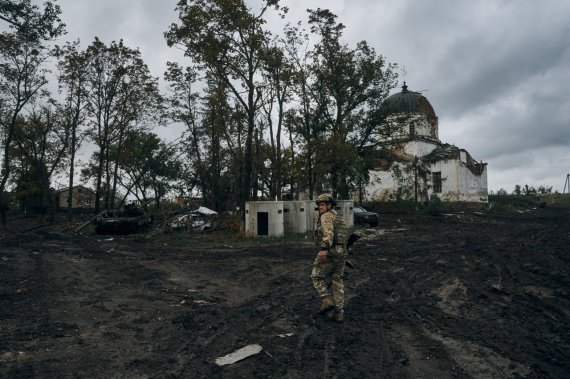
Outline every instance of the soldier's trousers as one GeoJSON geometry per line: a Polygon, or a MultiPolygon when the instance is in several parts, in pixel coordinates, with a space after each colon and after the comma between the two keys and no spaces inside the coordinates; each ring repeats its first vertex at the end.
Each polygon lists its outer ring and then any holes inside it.
{"type": "Polygon", "coordinates": [[[328,286],[328,281],[330,280],[332,284],[332,293],[335,309],[340,310],[344,308],[344,290],[343,279],[345,263],[347,254],[342,246],[334,246],[327,256],[327,261],[323,263],[317,256],[314,261],[311,276],[314,286],[321,297],[329,295],[328,286]]]}

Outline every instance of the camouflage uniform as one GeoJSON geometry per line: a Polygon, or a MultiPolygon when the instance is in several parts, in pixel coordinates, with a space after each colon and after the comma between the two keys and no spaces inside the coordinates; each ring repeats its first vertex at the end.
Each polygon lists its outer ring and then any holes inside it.
{"type": "Polygon", "coordinates": [[[331,277],[332,285],[332,292],[335,309],[340,312],[344,307],[344,291],[343,278],[345,262],[347,254],[346,246],[347,232],[343,217],[334,210],[330,210],[320,215],[319,216],[315,233],[315,243],[323,250],[327,250],[327,260],[322,263],[318,256],[314,260],[311,276],[314,286],[321,297],[329,295],[327,284],[327,278],[331,277]]]}

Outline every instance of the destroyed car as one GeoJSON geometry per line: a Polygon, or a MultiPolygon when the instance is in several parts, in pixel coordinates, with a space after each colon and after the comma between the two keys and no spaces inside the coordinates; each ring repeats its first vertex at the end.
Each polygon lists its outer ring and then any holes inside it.
{"type": "Polygon", "coordinates": [[[371,212],[362,207],[354,207],[354,225],[361,225],[375,227],[379,224],[379,217],[378,213],[371,212]]]}
{"type": "Polygon", "coordinates": [[[186,229],[201,232],[205,232],[213,230],[216,228],[216,223],[214,218],[218,213],[205,207],[199,207],[199,208],[188,213],[177,216],[170,224],[170,228],[174,230],[186,229]]]}
{"type": "Polygon", "coordinates": [[[98,234],[126,234],[143,232],[148,231],[151,227],[153,219],[152,217],[133,204],[129,204],[124,206],[117,210],[108,210],[98,214],[93,222],[95,225],[95,232],[98,234]]]}

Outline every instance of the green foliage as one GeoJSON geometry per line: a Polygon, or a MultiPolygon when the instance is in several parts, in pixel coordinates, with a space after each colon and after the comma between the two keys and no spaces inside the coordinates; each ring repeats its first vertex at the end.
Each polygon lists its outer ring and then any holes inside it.
{"type": "Polygon", "coordinates": [[[26,170],[20,173],[16,183],[16,198],[19,204],[20,211],[26,215],[31,216],[35,216],[46,213],[48,208],[49,190],[49,181],[46,180],[47,176],[47,168],[39,162],[37,164],[29,166],[26,170]]]}
{"type": "Polygon", "coordinates": [[[518,210],[529,209],[540,206],[540,198],[534,195],[518,195],[514,194],[510,195],[506,194],[501,195],[497,194],[498,195],[489,195],[489,210],[497,212],[506,211],[511,211],[518,210]]]}
{"type": "MultiPolygon", "coordinates": [[[[542,185],[536,188],[527,184],[523,186],[517,184],[514,189],[512,193],[514,195],[539,195],[550,194],[553,190],[553,186],[544,186],[542,185]]],[[[500,194],[506,194],[506,190],[500,189],[505,192],[500,194]]]]}
{"type": "Polygon", "coordinates": [[[237,202],[242,210],[245,201],[253,195],[257,195],[254,182],[254,171],[256,163],[254,140],[257,131],[256,124],[264,94],[264,84],[258,82],[257,78],[261,73],[267,56],[270,33],[264,29],[265,20],[264,15],[269,8],[279,9],[278,0],[263,0],[259,12],[255,15],[243,0],[179,1],[177,8],[181,24],[172,24],[165,34],[169,46],[183,45],[188,55],[198,64],[198,68],[216,81],[221,81],[234,98],[237,108],[244,113],[243,128],[238,124],[238,136],[239,146],[233,150],[239,166],[236,171],[240,173],[237,190],[237,202]],[[242,129],[244,134],[243,139],[241,133],[242,129]]]}
{"type": "Polygon", "coordinates": [[[44,8],[40,9],[38,5],[32,4],[31,0],[21,0],[17,1],[9,0],[0,0],[0,19],[6,21],[16,33],[17,37],[23,40],[33,42],[47,41],[57,37],[65,33],[65,25],[60,18],[61,10],[55,1],[48,1],[44,2],[44,8]]]}
{"type": "Polygon", "coordinates": [[[505,212],[531,209],[545,207],[570,207],[570,195],[547,193],[548,194],[535,195],[531,194],[527,195],[503,194],[489,194],[489,210],[496,212],[505,212]]]}
{"type": "Polygon", "coordinates": [[[158,81],[151,74],[138,49],[129,48],[122,41],[112,42],[108,45],[96,38],[85,52],[87,70],[86,77],[86,86],[88,90],[87,109],[88,120],[92,127],[90,135],[98,150],[90,163],[96,184],[96,212],[100,209],[100,199],[103,194],[104,208],[110,209],[114,207],[113,200],[116,196],[119,170],[126,134],[133,131],[142,131],[147,127],[160,122],[161,117],[160,107],[163,100],[158,90],[158,81]]]}
{"type": "MultiPolygon", "coordinates": [[[[150,198],[154,198],[156,206],[159,207],[159,202],[170,190],[177,181],[181,171],[180,162],[176,159],[174,147],[164,144],[156,134],[136,131],[126,133],[123,149],[123,153],[119,155],[120,178],[119,183],[127,192],[125,196],[131,194],[144,202],[150,198]]],[[[124,203],[124,198],[120,203],[124,203]]]]}
{"type": "Polygon", "coordinates": [[[336,16],[327,9],[308,10],[311,30],[320,39],[312,53],[313,63],[311,67],[313,100],[316,104],[315,109],[321,110],[325,142],[322,150],[318,151],[326,173],[330,175],[330,186],[335,194],[342,198],[348,198],[350,193],[366,177],[362,172],[373,167],[362,167],[364,160],[357,158],[364,155],[364,146],[372,143],[382,135],[378,130],[382,118],[378,108],[395,84],[396,78],[395,65],[386,63],[385,59],[379,55],[364,41],[358,42],[355,48],[350,48],[341,41],[344,25],[336,22],[336,16]]]}

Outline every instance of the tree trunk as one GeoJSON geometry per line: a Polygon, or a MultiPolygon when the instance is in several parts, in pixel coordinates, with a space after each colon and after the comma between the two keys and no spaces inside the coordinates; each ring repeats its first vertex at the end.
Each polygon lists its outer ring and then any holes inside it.
{"type": "Polygon", "coordinates": [[[76,139],[76,129],[77,128],[73,127],[72,131],[70,151],[71,153],[70,159],[69,182],[67,201],[67,220],[72,222],[73,204],[73,194],[74,172],[75,155],[76,139]]]}

